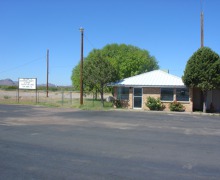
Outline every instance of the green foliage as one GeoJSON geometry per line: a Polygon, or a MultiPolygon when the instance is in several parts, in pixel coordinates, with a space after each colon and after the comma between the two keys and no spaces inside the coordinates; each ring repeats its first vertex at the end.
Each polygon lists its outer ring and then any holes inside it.
{"type": "MultiPolygon", "coordinates": [[[[37,89],[41,91],[46,91],[46,89],[47,91],[46,86],[38,86],[37,89]]],[[[56,87],[48,87],[49,92],[50,91],[54,91],[52,92],[57,91],[58,91],[58,88],[56,87]]]]}
{"type": "Polygon", "coordinates": [[[179,102],[176,101],[172,102],[171,102],[169,106],[171,112],[172,111],[185,111],[185,107],[179,102]]]}
{"type": "MultiPolygon", "coordinates": [[[[48,87],[49,91],[54,91],[52,92],[59,91],[59,88],[57,87],[49,87],[49,89],[48,87]]],[[[46,91],[46,86],[45,89],[46,91]]]]}
{"type": "Polygon", "coordinates": [[[103,95],[105,91],[106,84],[113,81],[117,80],[117,73],[113,66],[103,55],[101,51],[102,50],[93,50],[89,55],[87,58],[87,59],[84,64],[83,80],[84,84],[87,88],[87,89],[91,91],[95,89],[100,93],[101,97],[101,102],[104,103],[103,95]]]}
{"type": "MultiPolygon", "coordinates": [[[[49,86],[48,89],[48,91],[56,92],[57,91],[73,91],[73,87],[65,86],[49,86]]],[[[47,90],[46,86],[38,86],[37,89],[39,91],[46,91],[47,90]]]]}
{"type": "Polygon", "coordinates": [[[44,86],[38,86],[38,88],[37,86],[38,90],[46,90],[46,87],[44,86]]]}
{"type": "Polygon", "coordinates": [[[102,50],[103,54],[113,65],[117,71],[118,75],[118,79],[123,79],[129,77],[146,72],[157,69],[159,68],[158,64],[155,58],[156,57],[151,56],[147,50],[144,50],[139,48],[135,46],[123,44],[110,44],[105,46],[102,50]]]}
{"type": "Polygon", "coordinates": [[[187,63],[182,79],[186,86],[194,88],[195,87],[200,88],[203,93],[203,112],[206,112],[206,105],[207,91],[219,88],[220,86],[220,60],[219,55],[207,47],[203,47],[199,49],[190,57],[190,58],[187,63]]]}
{"type": "MultiPolygon", "coordinates": [[[[156,57],[151,56],[147,50],[144,50],[137,47],[130,45],[120,44],[109,44],[99,50],[94,49],[94,50],[90,52],[88,56],[83,60],[85,64],[96,56],[97,52],[102,54],[102,59],[104,59],[109,62],[114,67],[116,79],[117,80],[123,79],[128,77],[146,72],[157,69],[159,68],[158,64],[155,58],[156,57]]],[[[72,72],[71,80],[73,85],[76,90],[79,90],[80,86],[80,61],[77,66],[75,66],[72,72]]],[[[91,90],[91,88],[87,86],[83,86],[85,90],[91,90]]],[[[87,69],[85,67],[83,70],[83,74],[86,73],[87,69]]],[[[86,81],[86,79],[84,76],[84,81],[86,81]]]]}
{"type": "Polygon", "coordinates": [[[147,98],[146,106],[151,110],[155,110],[159,111],[160,110],[164,110],[165,109],[165,105],[163,105],[163,104],[158,97],[157,99],[153,97],[148,96],[150,97],[147,98]]]}
{"type": "Polygon", "coordinates": [[[117,99],[116,98],[113,102],[114,106],[117,108],[122,108],[122,105],[121,100],[117,99]]]}
{"type": "Polygon", "coordinates": [[[72,72],[71,81],[72,79],[72,84],[75,90],[80,90],[80,61],[79,64],[73,68],[72,72]]]}
{"type": "Polygon", "coordinates": [[[19,87],[15,86],[11,85],[13,86],[2,85],[1,84],[0,89],[8,91],[7,90],[9,91],[10,90],[15,90],[19,87]]]}
{"type": "Polygon", "coordinates": [[[184,83],[189,87],[197,87],[201,89],[204,92],[215,89],[219,87],[220,87],[220,62],[219,55],[207,47],[204,47],[199,49],[192,55],[188,61],[182,78],[184,83]]]}
{"type": "Polygon", "coordinates": [[[10,96],[5,95],[4,98],[5,99],[10,99],[10,96]]]}

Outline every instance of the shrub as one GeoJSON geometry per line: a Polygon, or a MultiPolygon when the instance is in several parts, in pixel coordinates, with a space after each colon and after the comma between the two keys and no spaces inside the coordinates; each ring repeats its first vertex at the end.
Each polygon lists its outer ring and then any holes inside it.
{"type": "Polygon", "coordinates": [[[113,99],[113,103],[116,108],[122,108],[122,104],[120,100],[119,99],[115,99],[114,101],[113,99]]]}
{"type": "Polygon", "coordinates": [[[159,111],[160,110],[164,110],[165,106],[160,100],[158,97],[157,99],[149,96],[147,99],[146,106],[151,110],[155,110],[159,111]]]}
{"type": "Polygon", "coordinates": [[[4,85],[0,87],[2,89],[8,91],[13,90],[15,90],[19,87],[15,86],[11,85],[13,86],[8,86],[4,85]]]}
{"type": "Polygon", "coordinates": [[[5,99],[10,99],[10,96],[5,95],[4,98],[5,99]]]}
{"type": "Polygon", "coordinates": [[[169,107],[170,109],[170,111],[185,111],[185,107],[179,102],[176,101],[172,102],[171,102],[169,107]]]}

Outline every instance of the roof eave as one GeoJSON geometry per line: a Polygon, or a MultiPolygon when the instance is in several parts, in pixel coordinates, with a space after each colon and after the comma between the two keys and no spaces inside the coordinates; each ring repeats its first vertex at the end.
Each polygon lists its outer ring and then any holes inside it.
{"type": "Polygon", "coordinates": [[[110,86],[115,87],[145,87],[160,88],[186,88],[186,86],[184,85],[134,85],[130,84],[129,86],[129,84],[125,85],[121,84],[115,84],[110,86]]]}

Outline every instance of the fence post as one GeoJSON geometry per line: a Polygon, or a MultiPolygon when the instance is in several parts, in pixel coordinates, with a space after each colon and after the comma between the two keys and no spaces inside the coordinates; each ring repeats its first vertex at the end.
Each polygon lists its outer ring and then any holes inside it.
{"type": "Polygon", "coordinates": [[[64,99],[64,91],[62,91],[62,105],[63,107],[64,99]]]}
{"type": "Polygon", "coordinates": [[[70,92],[70,103],[72,106],[72,92],[70,92]]]}
{"type": "Polygon", "coordinates": [[[38,98],[37,103],[41,102],[40,101],[40,92],[38,90],[38,98]]]}
{"type": "Polygon", "coordinates": [[[19,92],[19,87],[18,90],[18,105],[19,103],[19,97],[20,99],[19,95],[20,97],[19,92]]]}

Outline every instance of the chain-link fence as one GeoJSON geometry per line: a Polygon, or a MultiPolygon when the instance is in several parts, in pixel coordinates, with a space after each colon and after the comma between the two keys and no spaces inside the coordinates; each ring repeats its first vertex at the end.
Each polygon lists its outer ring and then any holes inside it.
{"type": "MultiPolygon", "coordinates": [[[[25,90],[5,91],[1,90],[0,93],[0,103],[15,104],[13,103],[28,104],[45,104],[57,106],[71,106],[77,103],[79,103],[80,94],[76,92],[68,91],[54,91],[56,92],[50,91],[48,93],[48,98],[47,96],[47,92],[45,91],[37,91],[25,90]]],[[[87,95],[89,94],[83,96],[86,99],[93,99],[93,95],[87,95]]]]}
{"type": "MultiPolygon", "coordinates": [[[[67,91],[49,91],[48,94],[48,98],[47,96],[47,92],[45,91],[23,90],[9,90],[11,91],[0,90],[0,103],[7,104],[36,104],[52,106],[64,106],[69,107],[74,106],[78,106],[80,102],[79,100],[80,98],[80,94],[79,92],[67,91]]],[[[85,103],[93,103],[93,101],[97,97],[93,94],[84,93],[84,94],[83,98],[85,103]]],[[[110,95],[106,93],[105,98],[109,96],[110,95]]],[[[99,95],[97,98],[100,99],[99,95]]]]}

